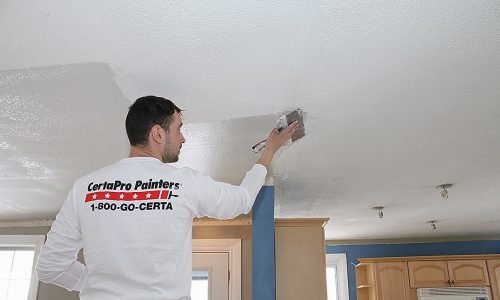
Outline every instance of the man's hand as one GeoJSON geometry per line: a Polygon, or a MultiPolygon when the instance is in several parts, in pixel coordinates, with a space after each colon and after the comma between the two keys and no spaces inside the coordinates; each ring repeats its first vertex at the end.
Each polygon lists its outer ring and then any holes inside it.
{"type": "Polygon", "coordinates": [[[295,121],[286,128],[279,132],[276,128],[272,130],[267,139],[266,145],[261,156],[257,162],[258,163],[264,165],[268,170],[273,157],[275,153],[281,148],[285,142],[287,142],[299,127],[299,121],[295,121]]]}

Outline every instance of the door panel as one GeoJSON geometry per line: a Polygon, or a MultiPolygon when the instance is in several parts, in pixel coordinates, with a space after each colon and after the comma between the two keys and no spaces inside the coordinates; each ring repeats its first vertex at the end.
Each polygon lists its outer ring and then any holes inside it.
{"type": "Polygon", "coordinates": [[[485,260],[449,260],[448,263],[448,267],[450,279],[453,286],[489,286],[489,280],[487,268],[485,260]]]}
{"type": "Polygon", "coordinates": [[[450,286],[447,264],[446,261],[409,261],[408,264],[410,283],[411,288],[430,287],[446,287],[450,286]]]}
{"type": "Polygon", "coordinates": [[[500,300],[500,260],[488,260],[487,263],[491,285],[491,290],[493,294],[493,299],[496,300],[500,300]]]}
{"type": "Polygon", "coordinates": [[[376,263],[376,276],[378,295],[378,300],[411,300],[410,292],[408,270],[406,262],[391,262],[389,263],[376,263]]]}

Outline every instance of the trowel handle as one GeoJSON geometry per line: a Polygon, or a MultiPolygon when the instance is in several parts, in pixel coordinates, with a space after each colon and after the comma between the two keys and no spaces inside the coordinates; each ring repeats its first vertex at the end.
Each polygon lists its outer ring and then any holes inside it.
{"type": "Polygon", "coordinates": [[[252,150],[256,153],[260,152],[264,147],[265,149],[265,147],[267,143],[267,139],[263,140],[253,146],[252,145],[252,150]]]}

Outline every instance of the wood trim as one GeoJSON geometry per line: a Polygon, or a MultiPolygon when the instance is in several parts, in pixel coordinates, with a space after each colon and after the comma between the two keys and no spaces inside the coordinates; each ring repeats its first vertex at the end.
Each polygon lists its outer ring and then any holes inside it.
{"type": "Polygon", "coordinates": [[[422,238],[406,238],[384,239],[368,239],[346,240],[326,240],[327,245],[331,246],[346,245],[360,245],[383,244],[398,244],[421,243],[450,242],[464,242],[487,241],[493,241],[500,240],[500,236],[496,235],[479,235],[471,237],[472,236],[446,237],[438,237],[430,238],[432,237],[422,238]]]}
{"type": "Polygon", "coordinates": [[[329,218],[279,218],[275,219],[275,227],[324,227],[329,220],[329,218]]]}
{"type": "Polygon", "coordinates": [[[500,259],[500,254],[487,254],[483,255],[456,255],[434,256],[418,256],[396,257],[372,258],[360,258],[357,260],[361,263],[391,262],[412,261],[419,261],[446,260],[444,261],[453,260],[475,260],[500,259]]]}
{"type": "Polygon", "coordinates": [[[197,218],[193,219],[193,226],[243,226],[252,225],[252,214],[244,214],[246,215],[241,215],[236,217],[236,218],[226,220],[222,220],[205,217],[201,218],[197,218]]]}
{"type": "Polygon", "coordinates": [[[53,225],[54,220],[50,219],[45,219],[41,220],[29,220],[9,221],[0,221],[0,228],[22,227],[49,227],[53,225]]]}

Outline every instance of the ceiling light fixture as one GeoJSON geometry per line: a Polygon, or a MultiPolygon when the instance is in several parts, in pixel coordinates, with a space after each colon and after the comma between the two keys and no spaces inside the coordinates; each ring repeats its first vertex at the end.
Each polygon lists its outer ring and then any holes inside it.
{"type": "Polygon", "coordinates": [[[378,210],[378,214],[379,218],[383,218],[384,216],[383,209],[385,208],[382,206],[377,206],[372,208],[375,210],[378,210]]]}
{"type": "Polygon", "coordinates": [[[437,229],[437,225],[434,223],[438,222],[436,220],[433,220],[426,222],[431,224],[430,225],[432,229],[432,230],[436,230],[437,229]]]}
{"type": "Polygon", "coordinates": [[[453,184],[449,183],[445,183],[447,184],[442,184],[437,186],[436,188],[441,189],[441,190],[440,194],[443,199],[448,199],[448,190],[446,189],[453,187],[453,184]]]}

